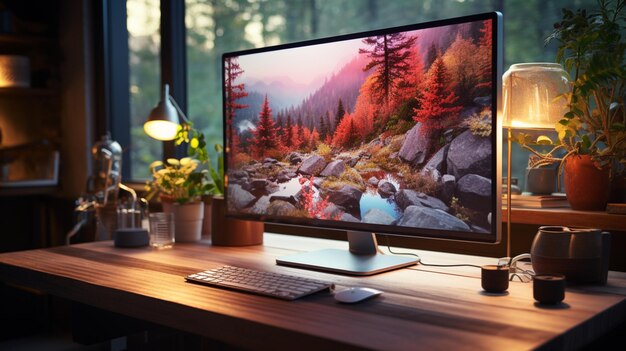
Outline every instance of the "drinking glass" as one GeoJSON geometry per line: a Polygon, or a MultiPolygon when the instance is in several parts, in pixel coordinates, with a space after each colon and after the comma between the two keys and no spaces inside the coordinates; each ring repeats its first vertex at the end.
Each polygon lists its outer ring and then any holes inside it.
{"type": "Polygon", "coordinates": [[[171,247],[174,243],[174,213],[157,212],[149,214],[150,236],[150,246],[158,248],[166,248],[171,247]]]}

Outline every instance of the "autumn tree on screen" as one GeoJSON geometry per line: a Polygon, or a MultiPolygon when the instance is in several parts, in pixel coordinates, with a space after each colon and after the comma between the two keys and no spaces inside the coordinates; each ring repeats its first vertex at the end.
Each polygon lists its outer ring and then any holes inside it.
{"type": "Polygon", "coordinates": [[[356,146],[359,140],[359,138],[353,118],[350,114],[346,113],[344,117],[339,125],[336,130],[333,137],[333,145],[340,147],[344,147],[349,148],[356,146]]]}
{"type": "Polygon", "coordinates": [[[298,120],[294,128],[294,139],[293,143],[295,149],[299,149],[303,147],[306,144],[304,127],[303,126],[302,119],[298,117],[298,120]]]}
{"type": "Polygon", "coordinates": [[[268,99],[266,94],[260,113],[257,126],[253,133],[253,151],[256,157],[260,158],[270,154],[274,151],[278,150],[280,146],[277,136],[277,132],[275,123],[272,117],[272,111],[269,105],[268,99]]]}
{"type": "Polygon", "coordinates": [[[355,127],[360,139],[365,140],[367,136],[373,133],[375,129],[375,125],[378,114],[379,114],[377,100],[373,93],[374,78],[371,75],[363,84],[360,89],[358,98],[357,98],[354,111],[352,115],[355,123],[355,127]]]}
{"type": "Polygon", "coordinates": [[[375,68],[374,78],[375,76],[374,87],[378,94],[379,100],[388,106],[391,95],[396,87],[395,83],[402,79],[410,68],[410,59],[412,55],[411,49],[414,45],[418,37],[408,37],[403,33],[392,33],[363,39],[363,43],[369,45],[371,49],[359,49],[359,54],[367,54],[371,61],[363,68],[364,72],[375,68]]]}
{"type": "Polygon", "coordinates": [[[459,104],[471,104],[476,94],[477,85],[480,80],[480,66],[482,59],[478,53],[478,47],[469,39],[463,38],[459,33],[453,42],[442,57],[447,71],[448,76],[451,80],[450,85],[455,85],[455,92],[459,99],[459,104]]]}
{"type": "Polygon", "coordinates": [[[458,114],[463,107],[457,104],[459,100],[454,91],[454,86],[450,87],[450,79],[442,57],[438,57],[433,63],[429,71],[422,91],[422,95],[419,99],[420,107],[414,110],[415,115],[412,117],[415,121],[423,123],[425,127],[425,133],[438,133],[443,129],[451,126],[458,120],[458,114]]]}
{"type": "Polygon", "coordinates": [[[315,149],[319,143],[320,141],[320,133],[318,132],[316,127],[315,126],[311,132],[311,134],[309,144],[309,150],[315,149]]]}
{"type": "Polygon", "coordinates": [[[309,152],[310,150],[311,134],[311,130],[310,130],[306,127],[302,126],[300,130],[301,130],[301,149],[306,152],[309,152]]]}
{"type": "Polygon", "coordinates": [[[418,102],[421,95],[421,86],[423,83],[425,78],[424,67],[422,60],[422,56],[417,46],[410,49],[413,51],[411,63],[411,66],[404,78],[399,81],[397,91],[394,97],[392,105],[394,110],[396,111],[395,119],[401,119],[408,122],[412,120],[413,108],[419,107],[418,102]]]}
{"type": "Polygon", "coordinates": [[[491,21],[484,21],[480,31],[481,35],[478,44],[478,58],[480,59],[479,64],[479,82],[476,87],[480,89],[489,91],[491,86],[492,64],[492,32],[491,21]]]}
{"type": "Polygon", "coordinates": [[[239,103],[238,100],[249,95],[245,90],[245,84],[235,82],[240,75],[244,73],[244,70],[239,65],[237,57],[230,57],[225,60],[224,66],[225,72],[226,103],[225,101],[226,119],[227,124],[226,128],[227,132],[227,140],[230,141],[230,148],[233,150],[234,154],[239,146],[239,138],[237,134],[232,131],[233,126],[232,126],[237,110],[240,109],[246,108],[249,106],[247,105],[239,103]]]}

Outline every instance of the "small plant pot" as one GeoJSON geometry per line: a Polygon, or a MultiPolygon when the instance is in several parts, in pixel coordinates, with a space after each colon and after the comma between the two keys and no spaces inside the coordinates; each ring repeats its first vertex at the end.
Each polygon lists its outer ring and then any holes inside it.
{"type": "Polygon", "coordinates": [[[176,242],[195,242],[201,240],[204,209],[204,203],[199,201],[190,203],[180,204],[179,203],[163,202],[163,212],[174,213],[175,239],[176,242]]]}
{"type": "Polygon", "coordinates": [[[556,187],[557,171],[554,167],[540,167],[536,168],[526,168],[526,191],[530,193],[537,194],[550,194],[554,192],[556,187]]]}

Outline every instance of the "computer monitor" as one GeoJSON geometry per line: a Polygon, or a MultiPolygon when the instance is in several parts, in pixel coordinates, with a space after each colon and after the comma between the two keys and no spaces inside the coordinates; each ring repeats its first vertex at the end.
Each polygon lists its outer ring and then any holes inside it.
{"type": "Polygon", "coordinates": [[[500,237],[501,148],[499,123],[502,32],[501,13],[494,12],[483,14],[223,54],[223,82],[227,217],[348,231],[349,250],[327,250],[307,252],[277,259],[279,264],[351,274],[366,275],[415,264],[415,258],[378,254],[374,233],[489,243],[497,243],[500,237]]]}

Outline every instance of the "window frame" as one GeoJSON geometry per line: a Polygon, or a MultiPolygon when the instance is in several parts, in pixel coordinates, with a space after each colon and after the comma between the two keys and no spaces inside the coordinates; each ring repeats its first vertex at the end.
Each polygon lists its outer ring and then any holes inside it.
{"type": "MultiPolygon", "coordinates": [[[[96,26],[94,46],[95,58],[96,109],[95,114],[96,120],[94,133],[97,138],[108,133],[126,150],[131,145],[130,88],[130,73],[126,1],[108,0],[99,0],[95,9],[96,26]]],[[[160,57],[161,89],[164,84],[170,84],[170,94],[177,102],[183,113],[187,113],[187,95],[185,2],[176,0],[160,0],[160,34],[161,40],[160,57]]],[[[171,157],[181,158],[184,154],[184,146],[176,147],[173,141],[163,142],[163,159],[171,157]]],[[[126,155],[122,159],[122,178],[125,183],[144,183],[132,177],[130,157],[126,155]]]]}

